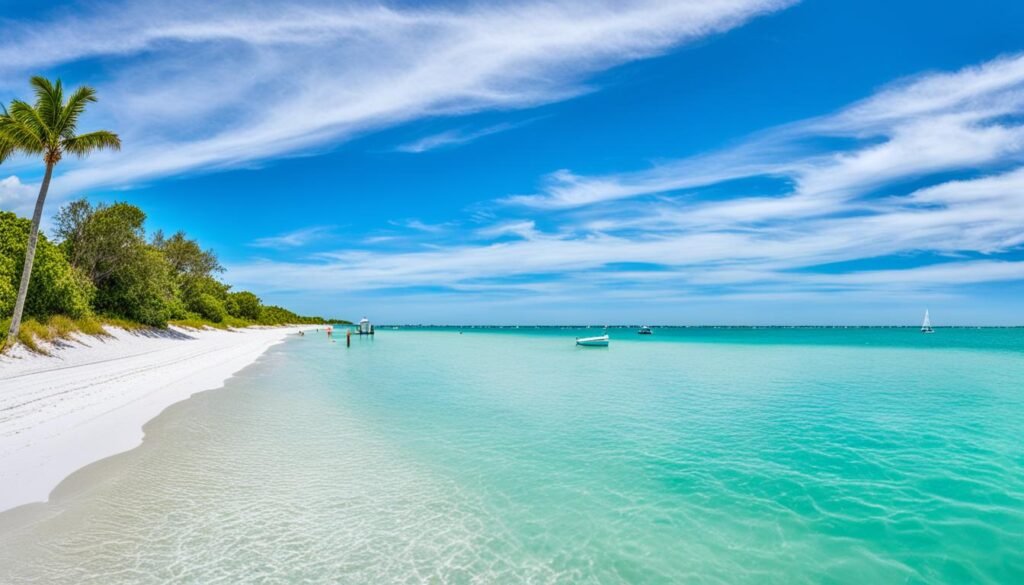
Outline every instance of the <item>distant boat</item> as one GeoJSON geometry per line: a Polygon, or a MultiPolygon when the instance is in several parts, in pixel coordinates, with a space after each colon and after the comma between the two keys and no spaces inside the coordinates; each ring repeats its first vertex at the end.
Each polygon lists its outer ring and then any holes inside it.
{"type": "Polygon", "coordinates": [[[644,325],[644,326],[639,327],[638,334],[643,335],[650,335],[653,333],[651,328],[648,326],[644,325]]]}
{"type": "Polygon", "coordinates": [[[609,344],[609,336],[606,334],[602,336],[581,338],[577,337],[576,340],[576,345],[580,346],[595,347],[607,347],[609,344]]]}
{"type": "Polygon", "coordinates": [[[357,335],[374,335],[374,327],[366,317],[365,317],[359,321],[357,329],[357,335]]]}
{"type": "Polygon", "coordinates": [[[932,327],[928,310],[926,310],[921,328],[921,332],[927,334],[931,334],[935,332],[932,327]]]}

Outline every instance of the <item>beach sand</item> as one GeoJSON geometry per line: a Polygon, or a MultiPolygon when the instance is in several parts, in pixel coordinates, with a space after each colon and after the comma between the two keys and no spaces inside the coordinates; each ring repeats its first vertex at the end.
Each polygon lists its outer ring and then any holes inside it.
{"type": "Polygon", "coordinates": [[[171,405],[195,393],[221,387],[228,378],[257,359],[269,347],[310,326],[201,331],[171,327],[166,330],[133,332],[110,328],[111,337],[80,336],[53,348],[50,356],[38,355],[19,349],[0,358],[0,511],[34,502],[46,501],[51,491],[71,473],[91,463],[136,447],[143,440],[143,425],[171,405]]]}

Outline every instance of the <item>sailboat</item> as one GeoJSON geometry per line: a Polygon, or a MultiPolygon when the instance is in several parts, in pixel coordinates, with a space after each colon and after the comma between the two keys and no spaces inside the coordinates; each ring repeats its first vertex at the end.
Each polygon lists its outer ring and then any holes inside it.
{"type": "Polygon", "coordinates": [[[935,332],[932,327],[928,310],[926,310],[921,328],[921,332],[927,334],[931,334],[935,332]]]}

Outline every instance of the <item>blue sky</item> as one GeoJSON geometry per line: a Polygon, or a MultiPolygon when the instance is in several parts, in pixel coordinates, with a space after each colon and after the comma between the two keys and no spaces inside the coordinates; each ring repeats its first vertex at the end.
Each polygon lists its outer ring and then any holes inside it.
{"type": "MultiPolygon", "coordinates": [[[[183,229],[220,253],[229,283],[303,312],[356,317],[366,314],[380,322],[479,323],[853,324],[916,323],[927,306],[936,324],[1024,324],[1024,6],[1019,2],[780,0],[469,2],[118,2],[52,3],[43,8],[0,0],[0,100],[26,96],[28,75],[40,73],[97,87],[100,98],[82,128],[107,127],[123,135],[123,152],[64,163],[55,179],[48,214],[73,197],[133,202],[149,212],[151,228],[183,229]]],[[[41,172],[37,161],[13,160],[0,167],[0,207],[28,214],[41,172]]]]}

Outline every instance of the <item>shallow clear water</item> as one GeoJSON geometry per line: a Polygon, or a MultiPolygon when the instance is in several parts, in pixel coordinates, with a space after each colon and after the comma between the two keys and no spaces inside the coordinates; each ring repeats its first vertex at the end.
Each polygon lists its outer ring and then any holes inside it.
{"type": "Polygon", "coordinates": [[[143,447],[84,469],[59,487],[53,502],[0,516],[0,583],[549,583],[802,583],[1024,583],[1024,330],[944,330],[927,337],[911,329],[795,330],[692,329],[658,330],[649,338],[614,329],[610,349],[573,347],[574,329],[472,330],[380,330],[375,339],[354,339],[351,349],[312,334],[275,347],[226,386],[174,406],[149,425],[143,447]]]}

